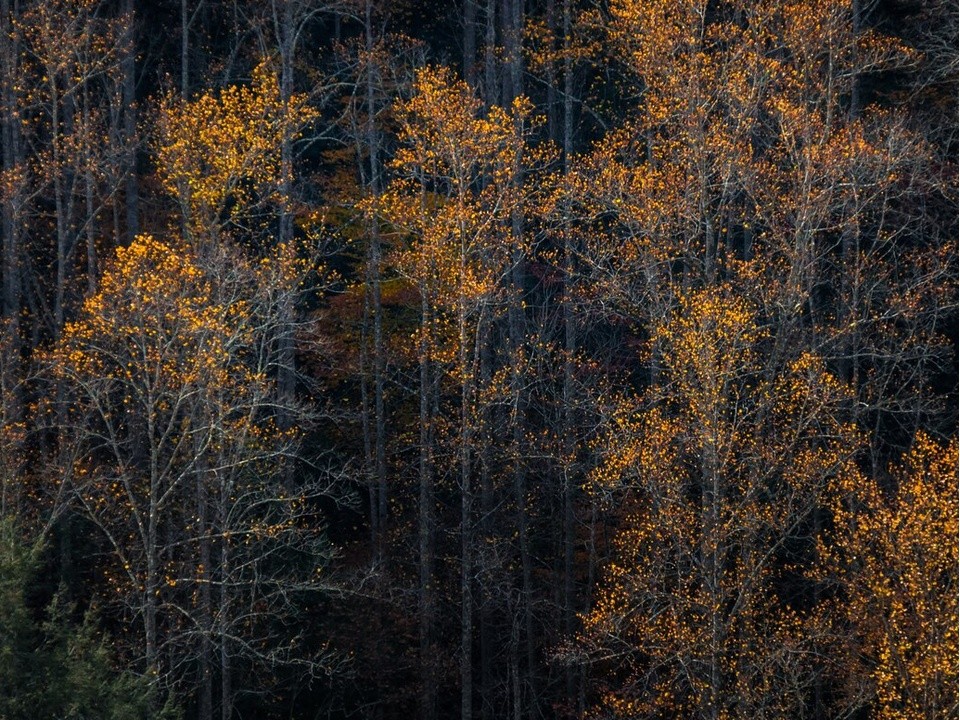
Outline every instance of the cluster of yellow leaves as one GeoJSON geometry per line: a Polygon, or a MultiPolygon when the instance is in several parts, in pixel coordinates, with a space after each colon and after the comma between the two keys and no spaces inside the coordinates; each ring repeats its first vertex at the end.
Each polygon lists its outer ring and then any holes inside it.
{"type": "Polygon", "coordinates": [[[434,317],[425,317],[421,331],[421,347],[448,345],[447,352],[435,347],[427,352],[452,358],[456,351],[447,343],[458,318],[463,319],[491,306],[502,291],[514,254],[523,250],[525,240],[510,232],[513,214],[523,211],[525,189],[518,172],[528,161],[527,137],[532,123],[532,105],[527,98],[517,98],[509,109],[491,107],[484,112],[480,101],[466,83],[454,79],[448,70],[429,67],[418,72],[411,97],[396,107],[402,144],[390,166],[397,175],[382,196],[368,200],[363,207],[384,217],[392,226],[410,236],[410,244],[397,250],[390,258],[395,267],[415,284],[434,317]]]}
{"type": "MultiPolygon", "coordinates": [[[[177,249],[146,235],[138,237],[129,247],[117,248],[115,261],[102,277],[99,292],[85,301],[78,319],[67,324],[56,352],[56,369],[58,373],[80,379],[114,380],[129,388],[136,398],[161,403],[162,388],[209,383],[227,383],[228,346],[236,328],[244,326],[248,309],[242,301],[223,306],[214,301],[210,280],[203,275],[188,251],[177,249]]],[[[162,410],[158,403],[148,411],[162,410]]]]}
{"type": "MultiPolygon", "coordinates": [[[[278,445],[294,442],[298,431],[281,432],[263,409],[272,387],[263,359],[256,356],[254,312],[261,324],[269,318],[258,304],[280,302],[258,294],[258,280],[268,280],[272,292],[288,292],[302,277],[302,261],[285,248],[249,270],[248,286],[238,286],[212,274],[188,248],[176,248],[150,236],[139,236],[128,248],[121,247],[103,275],[99,292],[85,301],[77,320],[68,324],[48,359],[54,374],[62,381],[70,399],[70,413],[80,435],[76,441],[86,449],[78,458],[75,475],[94,511],[135,507],[139,501],[132,492],[144,483],[171,488],[199,461],[198,442],[204,458],[219,457],[221,463],[236,463],[238,452],[246,462],[271,454],[278,445]],[[138,447],[162,463],[145,474],[134,453],[138,447]]],[[[233,257],[242,267],[244,259],[233,257]]]]}
{"type": "Polygon", "coordinates": [[[607,452],[592,478],[597,489],[618,494],[624,512],[612,562],[585,623],[581,641],[599,657],[616,657],[616,686],[603,701],[616,716],[734,717],[761,711],[791,714],[799,695],[788,679],[799,675],[807,619],[776,595],[777,577],[788,565],[786,545],[796,540],[799,525],[821,502],[829,480],[849,472],[858,441],[855,431],[838,419],[849,394],[814,355],[801,355],[776,378],[764,374],[766,333],[757,323],[756,310],[723,286],[681,295],[674,316],[655,331],[653,345],[662,359],[664,386],[653,388],[642,403],[626,398],[613,414],[609,435],[598,442],[607,452]]]}
{"type": "Polygon", "coordinates": [[[664,311],[659,300],[679,267],[692,278],[747,272],[780,264],[786,271],[779,302],[793,310],[809,300],[823,241],[888,202],[907,164],[924,162],[928,153],[896,117],[872,107],[851,114],[849,106],[859,74],[912,62],[911,52],[894,41],[854,27],[852,5],[847,0],[739,3],[708,3],[702,0],[613,0],[603,29],[626,78],[637,83],[637,112],[611,132],[579,164],[566,192],[582,218],[596,222],[600,231],[584,235],[587,256],[610,281],[596,291],[617,300],[623,285],[647,286],[642,296],[654,316],[664,311]],[[608,240],[612,228],[618,240],[608,240]]]}
{"type": "Polygon", "coordinates": [[[28,100],[55,103],[51,90],[64,96],[75,93],[80,85],[103,73],[116,72],[120,48],[120,22],[99,17],[98,0],[52,0],[47,2],[33,4],[20,16],[12,12],[11,21],[14,29],[21,34],[26,42],[27,52],[24,59],[27,67],[35,64],[41,74],[39,86],[33,87],[21,83],[24,78],[10,79],[25,95],[28,100]]]}
{"type": "Polygon", "coordinates": [[[251,85],[231,85],[217,93],[207,92],[192,100],[168,97],[163,104],[159,119],[160,140],[157,149],[158,166],[165,189],[180,201],[191,222],[191,231],[202,236],[219,228],[226,211],[233,220],[250,211],[251,207],[266,201],[282,201],[278,194],[283,180],[280,149],[283,142],[293,139],[316,115],[304,95],[296,94],[284,100],[276,77],[265,61],[255,69],[251,85]]]}
{"type": "Polygon", "coordinates": [[[753,311],[744,299],[721,288],[711,289],[682,296],[674,318],[655,332],[655,341],[663,344],[665,353],[669,353],[668,371],[680,396],[688,400],[692,423],[706,433],[717,433],[720,415],[726,416],[726,408],[736,408],[741,387],[737,380],[757,371],[755,347],[763,334],[753,320],[753,311]]]}
{"type": "Polygon", "coordinates": [[[557,72],[567,60],[571,63],[596,61],[605,53],[603,23],[597,8],[589,8],[581,10],[570,7],[570,26],[571,35],[565,39],[562,35],[563,29],[563,18],[556,18],[552,21],[531,15],[527,17],[523,30],[522,49],[526,66],[532,72],[549,77],[557,72]]]}
{"type": "Polygon", "coordinates": [[[80,501],[112,542],[117,564],[107,575],[113,601],[136,596],[152,585],[158,597],[170,599],[173,593],[196,592],[198,579],[191,580],[191,545],[199,536],[226,543],[232,534],[247,544],[282,541],[283,535],[302,531],[292,518],[310,510],[288,502],[270,484],[303,431],[298,427],[279,428],[275,382],[269,376],[274,357],[269,347],[279,330],[281,309],[291,303],[310,267],[295,245],[279,245],[257,262],[229,247],[207,248],[201,256],[188,246],[176,246],[143,234],[128,247],[120,247],[103,274],[98,292],[86,299],[75,322],[68,323],[47,360],[63,391],[65,410],[63,433],[74,454],[71,481],[80,501]],[[204,521],[184,515],[203,494],[225,510],[216,531],[209,515],[204,521]],[[176,534],[176,545],[162,567],[158,562],[159,528],[176,534]]]}
{"type": "Polygon", "coordinates": [[[913,720],[935,717],[957,704],[958,604],[957,566],[958,559],[957,440],[944,447],[921,432],[902,461],[891,468],[894,488],[884,492],[876,481],[852,473],[837,479],[833,505],[835,532],[832,544],[821,547],[834,573],[841,577],[845,593],[842,604],[834,611],[847,622],[853,648],[851,673],[862,672],[872,679],[878,718],[913,720]],[[867,667],[859,666],[866,657],[867,667]]]}

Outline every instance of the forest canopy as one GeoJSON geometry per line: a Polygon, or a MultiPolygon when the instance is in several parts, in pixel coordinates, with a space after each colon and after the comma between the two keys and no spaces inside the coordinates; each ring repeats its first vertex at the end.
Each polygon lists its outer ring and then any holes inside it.
{"type": "Polygon", "coordinates": [[[697,718],[930,719],[958,713],[958,86],[958,9],[946,0],[158,0],[0,0],[0,717],[186,718],[575,719],[697,718]]]}

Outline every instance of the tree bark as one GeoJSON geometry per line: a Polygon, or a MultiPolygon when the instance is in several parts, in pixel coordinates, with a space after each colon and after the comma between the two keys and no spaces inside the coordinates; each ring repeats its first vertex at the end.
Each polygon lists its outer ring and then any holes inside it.
{"type": "MultiPolygon", "coordinates": [[[[461,530],[461,641],[460,673],[461,677],[461,720],[471,720],[473,712],[473,596],[472,592],[474,549],[472,506],[473,501],[471,455],[473,386],[470,370],[470,338],[467,330],[468,314],[466,291],[463,284],[467,271],[467,240],[465,227],[461,223],[460,232],[460,283],[458,305],[459,355],[459,372],[461,379],[460,450],[461,530]]],[[[464,218],[466,213],[464,198],[466,180],[461,177],[458,189],[459,218],[464,218]]]]}
{"type": "MultiPolygon", "coordinates": [[[[564,329],[563,404],[564,421],[562,451],[563,529],[564,564],[563,569],[563,621],[565,637],[574,637],[575,621],[575,592],[574,566],[576,533],[574,507],[575,482],[571,474],[571,465],[575,463],[576,449],[575,441],[576,419],[574,408],[574,357],[577,347],[577,332],[573,297],[574,279],[574,247],[571,233],[569,201],[564,207],[563,228],[564,258],[565,268],[562,312],[564,329]]],[[[572,167],[573,141],[573,72],[571,52],[572,21],[571,0],[563,0],[563,126],[562,141],[564,177],[569,177],[572,167]]],[[[572,707],[575,696],[575,669],[569,666],[564,670],[567,699],[572,707]]]]}
{"type": "Polygon", "coordinates": [[[499,99],[499,84],[497,80],[496,24],[497,16],[497,0],[486,0],[485,15],[484,73],[484,85],[486,106],[490,107],[497,104],[499,99]]]}
{"type": "MultiPolygon", "coordinates": [[[[278,383],[281,400],[281,407],[278,413],[279,427],[285,432],[291,430],[296,391],[295,314],[294,299],[291,295],[292,289],[285,290],[278,340],[278,383]]],[[[296,27],[292,0],[282,0],[276,32],[281,58],[280,96],[285,108],[289,105],[293,92],[293,69],[296,27]]],[[[293,241],[293,216],[291,210],[293,170],[293,139],[286,122],[281,141],[280,211],[278,240],[283,246],[293,241]]],[[[294,479],[295,466],[288,461],[284,466],[284,484],[289,495],[295,494],[294,479]]]]}
{"type": "Polygon", "coordinates": [[[230,588],[231,580],[231,562],[228,529],[228,510],[230,502],[230,478],[221,478],[218,517],[221,535],[219,565],[220,585],[218,614],[219,620],[221,707],[221,720],[232,720],[234,695],[232,669],[230,616],[231,610],[230,588]]]}
{"type": "MultiPolygon", "coordinates": [[[[207,481],[208,468],[201,458],[198,462],[196,477],[197,533],[199,574],[199,620],[201,636],[200,649],[200,681],[198,720],[213,720],[213,653],[212,640],[213,626],[212,577],[212,536],[209,518],[209,508],[210,502],[207,481]]],[[[195,441],[195,453],[199,455],[203,451],[195,441]]]]}
{"type": "MultiPolygon", "coordinates": [[[[383,332],[382,289],[382,250],[379,223],[373,215],[370,226],[370,245],[369,278],[373,317],[374,419],[375,423],[374,442],[375,469],[378,492],[378,524],[381,536],[378,540],[382,544],[382,535],[386,525],[388,510],[388,491],[386,479],[386,427],[384,393],[385,358],[383,332]]],[[[375,68],[372,56],[375,48],[375,39],[373,33],[373,0],[367,0],[365,8],[365,45],[367,53],[366,82],[366,135],[370,176],[370,191],[375,198],[382,192],[379,153],[379,135],[376,124],[375,68]]]]}
{"type": "Polygon", "coordinates": [[[85,235],[86,241],[87,291],[88,295],[94,295],[97,285],[96,215],[96,211],[94,206],[96,186],[93,169],[93,133],[88,82],[84,82],[82,87],[81,106],[83,129],[84,165],[85,235]]]}
{"type": "Polygon", "coordinates": [[[137,130],[136,95],[136,17],[134,0],[124,0],[123,11],[125,25],[123,57],[121,62],[123,109],[123,140],[126,157],[125,178],[125,187],[126,241],[131,243],[139,232],[139,188],[137,166],[138,137],[137,130]]]}
{"type": "Polygon", "coordinates": [[[434,555],[434,526],[433,431],[432,427],[434,383],[431,370],[429,339],[430,305],[427,292],[423,290],[421,305],[423,336],[420,341],[420,393],[419,422],[420,430],[418,539],[419,543],[419,591],[420,689],[420,716],[425,720],[434,720],[436,716],[436,695],[434,645],[434,579],[433,575],[434,555]]]}
{"type": "MultiPolygon", "coordinates": [[[[527,402],[523,362],[525,355],[526,322],[523,309],[526,283],[524,264],[526,260],[523,245],[524,224],[520,209],[515,207],[511,215],[512,244],[510,282],[511,300],[508,311],[511,363],[511,390],[513,397],[512,421],[514,498],[522,577],[521,582],[521,604],[523,616],[523,640],[525,677],[519,678],[521,703],[525,705],[523,712],[533,718],[537,713],[537,669],[533,611],[533,567],[528,528],[527,489],[526,468],[523,450],[527,433],[527,402]]],[[[523,93],[521,40],[524,19],[523,0],[505,0],[503,17],[508,71],[505,75],[504,104],[511,102],[523,93]]],[[[518,193],[523,185],[522,158],[518,152],[514,159],[513,182],[518,193]]],[[[516,127],[521,135],[524,128],[516,127]]]]}
{"type": "MultiPolygon", "coordinates": [[[[2,219],[0,230],[2,234],[2,325],[0,329],[0,345],[3,355],[0,389],[3,395],[2,419],[8,423],[18,423],[22,416],[22,398],[20,390],[21,354],[20,325],[20,310],[22,299],[22,283],[20,261],[20,223],[18,210],[20,183],[15,181],[0,196],[2,219]]],[[[5,176],[12,178],[21,162],[20,126],[16,111],[20,103],[12,82],[2,82],[2,95],[0,99],[0,143],[2,147],[2,168],[5,176]]],[[[10,0],[0,2],[0,61],[4,78],[15,78],[18,68],[18,47],[13,34],[13,6],[10,0]]],[[[19,474],[18,450],[14,446],[8,462],[15,464],[7,469],[11,478],[19,474]]],[[[8,502],[11,496],[5,483],[0,511],[5,514],[9,511],[8,502]]]]}
{"type": "Polygon", "coordinates": [[[476,35],[477,0],[463,0],[463,77],[471,88],[476,89],[477,80],[476,75],[476,60],[477,56],[476,35]]]}

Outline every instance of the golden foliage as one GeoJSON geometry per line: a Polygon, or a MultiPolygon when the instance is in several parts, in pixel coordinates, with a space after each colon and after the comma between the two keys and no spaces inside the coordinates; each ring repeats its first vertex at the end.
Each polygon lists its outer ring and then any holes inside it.
{"type": "Polygon", "coordinates": [[[402,145],[390,165],[396,176],[381,197],[366,201],[364,208],[379,215],[410,238],[409,244],[397,250],[390,259],[396,268],[416,285],[430,312],[422,321],[420,345],[437,360],[452,360],[456,351],[451,339],[460,320],[487,313],[487,319],[501,294],[515,254],[524,252],[525,239],[511,232],[511,218],[523,212],[530,188],[523,185],[520,169],[529,166],[532,151],[527,148],[527,138],[533,124],[531,102],[523,97],[517,98],[508,109],[493,106],[483,114],[481,102],[464,82],[454,79],[448,70],[428,67],[417,73],[411,98],[396,107],[402,145]]]}
{"type": "Polygon", "coordinates": [[[875,702],[876,718],[914,720],[939,717],[957,704],[958,599],[957,567],[958,563],[957,440],[943,446],[921,432],[915,439],[912,448],[891,470],[893,487],[885,492],[875,480],[854,475],[838,478],[833,509],[835,530],[831,544],[820,547],[842,584],[842,598],[833,609],[841,633],[848,634],[850,649],[848,672],[854,680],[869,677],[868,697],[875,702]]]}
{"type": "Polygon", "coordinates": [[[214,233],[228,220],[237,221],[258,205],[268,201],[283,202],[279,194],[283,178],[279,151],[283,142],[296,137],[303,127],[316,117],[316,112],[308,105],[306,96],[297,94],[285,100],[281,95],[279,83],[267,63],[263,62],[255,69],[251,85],[231,85],[218,93],[207,92],[190,101],[169,96],[164,100],[159,117],[158,167],[165,189],[179,200],[189,221],[190,231],[199,237],[214,233]]]}
{"type": "Polygon", "coordinates": [[[681,296],[675,316],[655,331],[665,384],[650,391],[640,410],[628,399],[613,418],[608,436],[600,441],[605,458],[592,477],[594,485],[621,497],[621,527],[615,542],[615,555],[590,613],[585,616],[581,640],[598,661],[610,663],[615,682],[602,701],[616,716],[733,718],[759,714],[787,717],[803,704],[804,655],[812,646],[806,629],[807,619],[781,591],[783,574],[791,571],[791,555],[825,492],[829,480],[848,471],[858,442],[855,431],[839,420],[847,393],[815,356],[805,354],[793,360],[776,378],[765,374],[765,334],[749,304],[722,287],[681,296]]]}

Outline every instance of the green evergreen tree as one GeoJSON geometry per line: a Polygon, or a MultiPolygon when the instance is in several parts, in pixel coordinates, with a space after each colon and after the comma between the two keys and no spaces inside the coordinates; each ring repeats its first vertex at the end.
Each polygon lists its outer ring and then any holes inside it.
{"type": "Polygon", "coordinates": [[[138,720],[172,716],[170,710],[154,713],[150,690],[146,680],[127,671],[118,672],[113,666],[108,647],[99,630],[93,612],[88,611],[79,625],[72,618],[75,609],[58,592],[39,615],[28,604],[30,589],[38,582],[41,546],[25,544],[11,521],[0,518],[0,720],[47,718],[78,720],[138,720]]]}

